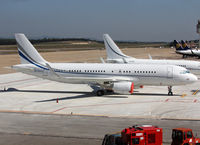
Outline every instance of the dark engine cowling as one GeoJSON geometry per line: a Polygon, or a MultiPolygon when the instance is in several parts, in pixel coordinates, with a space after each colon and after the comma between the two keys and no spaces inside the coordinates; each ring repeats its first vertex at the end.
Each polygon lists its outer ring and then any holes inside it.
{"type": "Polygon", "coordinates": [[[114,92],[126,94],[132,94],[134,90],[134,83],[132,82],[116,82],[113,84],[113,88],[112,89],[114,92]]]}

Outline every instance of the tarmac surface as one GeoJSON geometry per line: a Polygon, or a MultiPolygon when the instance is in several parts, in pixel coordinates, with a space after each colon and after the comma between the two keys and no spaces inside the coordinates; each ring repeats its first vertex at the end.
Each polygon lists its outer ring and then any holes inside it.
{"type": "Polygon", "coordinates": [[[20,73],[12,73],[8,74],[0,75],[0,128],[0,144],[7,145],[45,144],[60,145],[69,144],[92,145],[100,145],[105,134],[120,131],[125,128],[137,124],[149,124],[156,125],[164,129],[164,144],[170,144],[171,140],[171,129],[177,127],[185,127],[192,128],[195,133],[200,134],[200,106],[199,91],[200,81],[193,84],[182,86],[177,86],[173,88],[174,96],[167,96],[167,87],[150,86],[146,86],[142,89],[138,89],[133,95],[126,95],[116,94],[97,97],[89,86],[85,85],[80,85],[66,84],[45,80],[20,73]]]}
{"type": "Polygon", "coordinates": [[[163,145],[169,145],[171,142],[171,136],[172,128],[180,127],[184,126],[185,127],[192,128],[195,135],[200,133],[200,121],[173,120],[147,119],[121,118],[123,117],[109,117],[87,116],[65,115],[37,114],[30,113],[0,113],[0,144],[5,145],[36,145],[34,144],[41,145],[47,144],[50,145],[64,145],[68,144],[87,145],[101,145],[102,140],[105,134],[110,133],[118,132],[124,128],[134,125],[140,125],[149,124],[156,125],[163,128],[163,145]]]}
{"type": "Polygon", "coordinates": [[[100,97],[95,95],[90,87],[86,85],[72,84],[66,84],[50,81],[27,75],[20,73],[14,73],[10,74],[0,75],[0,79],[1,81],[0,86],[1,90],[0,95],[0,112],[8,111],[11,112],[27,112],[36,113],[63,114],[86,115],[100,116],[119,117],[145,118],[166,119],[181,119],[200,120],[200,100],[198,90],[199,92],[200,81],[196,82],[197,83],[181,86],[177,86],[173,87],[174,96],[167,96],[167,86],[146,86],[142,89],[138,89],[133,95],[126,95],[116,94],[100,96],[100,97]]]}

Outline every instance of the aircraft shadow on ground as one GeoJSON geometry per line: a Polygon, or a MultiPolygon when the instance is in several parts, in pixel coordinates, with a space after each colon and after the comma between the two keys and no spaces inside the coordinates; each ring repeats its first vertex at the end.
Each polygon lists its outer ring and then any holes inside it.
{"type": "MultiPolygon", "coordinates": [[[[37,102],[48,102],[55,101],[60,100],[58,101],[65,100],[79,99],[84,98],[96,97],[111,98],[128,98],[128,96],[124,96],[123,94],[123,96],[119,94],[111,93],[109,93],[103,96],[95,96],[97,95],[93,92],[84,92],[68,91],[60,91],[44,90],[19,90],[15,88],[7,88],[9,89],[0,91],[1,92],[20,92],[37,93],[54,93],[69,94],[67,93],[72,94],[80,94],[80,95],[65,97],[61,97],[52,99],[48,99],[39,101],[34,101],[37,102]]],[[[168,96],[167,94],[151,93],[142,93],[134,92],[136,93],[132,94],[133,96],[137,95],[146,96],[168,96]]],[[[174,96],[180,96],[179,94],[175,94],[174,96]]]]}
{"type": "Polygon", "coordinates": [[[52,102],[59,101],[68,100],[77,99],[95,97],[99,97],[103,98],[101,97],[106,98],[127,98],[129,97],[119,96],[105,96],[107,95],[103,96],[96,96],[92,93],[85,93],[87,94],[82,94],[77,96],[67,97],[63,97],[51,99],[44,100],[38,101],[34,101],[39,103],[46,102],[52,102]]]}
{"type": "Polygon", "coordinates": [[[0,91],[1,92],[23,92],[27,93],[25,92],[30,93],[54,93],[69,94],[67,93],[72,94],[81,94],[79,95],[78,95],[70,97],[62,97],[51,99],[44,100],[38,101],[34,101],[37,102],[48,102],[60,100],[65,100],[78,99],[82,98],[97,97],[112,98],[128,98],[127,96],[123,96],[117,95],[113,96],[113,94],[113,93],[107,94],[109,95],[99,96],[95,96],[97,95],[93,92],[85,92],[69,91],[60,91],[44,90],[19,90],[15,88],[7,88],[9,89],[0,91]]]}

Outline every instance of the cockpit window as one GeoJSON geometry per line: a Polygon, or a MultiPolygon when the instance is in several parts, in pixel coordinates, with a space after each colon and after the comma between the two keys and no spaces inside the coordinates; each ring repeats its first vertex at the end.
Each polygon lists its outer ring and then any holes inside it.
{"type": "Polygon", "coordinates": [[[186,74],[191,72],[188,70],[183,70],[185,71],[181,71],[180,74],[186,74]]]}

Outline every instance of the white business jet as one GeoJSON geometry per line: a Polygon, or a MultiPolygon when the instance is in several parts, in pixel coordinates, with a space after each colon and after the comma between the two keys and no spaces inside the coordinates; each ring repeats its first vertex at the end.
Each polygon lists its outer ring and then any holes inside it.
{"type": "Polygon", "coordinates": [[[125,55],[119,48],[111,38],[108,34],[104,34],[103,36],[104,42],[106,48],[107,56],[107,62],[110,63],[123,63],[140,64],[145,64],[170,65],[174,65],[184,67],[193,73],[197,75],[200,75],[200,63],[199,61],[183,60],[167,60],[145,59],[138,59],[125,55]]]}
{"type": "MultiPolygon", "coordinates": [[[[17,70],[24,73],[45,79],[64,83],[87,84],[93,88],[98,96],[104,95],[107,90],[111,90],[115,92],[121,93],[133,93],[134,89],[142,85],[165,86],[183,85],[191,83],[197,81],[197,77],[189,72],[188,70],[182,67],[169,65],[162,65],[128,64],[119,64],[97,63],[51,63],[43,59],[41,55],[37,51],[34,47],[25,36],[24,34],[14,34],[18,45],[18,50],[21,60],[21,64],[15,65],[11,67],[17,70]]],[[[173,90],[169,89],[169,95],[173,95],[172,91],[173,90]]]]}

